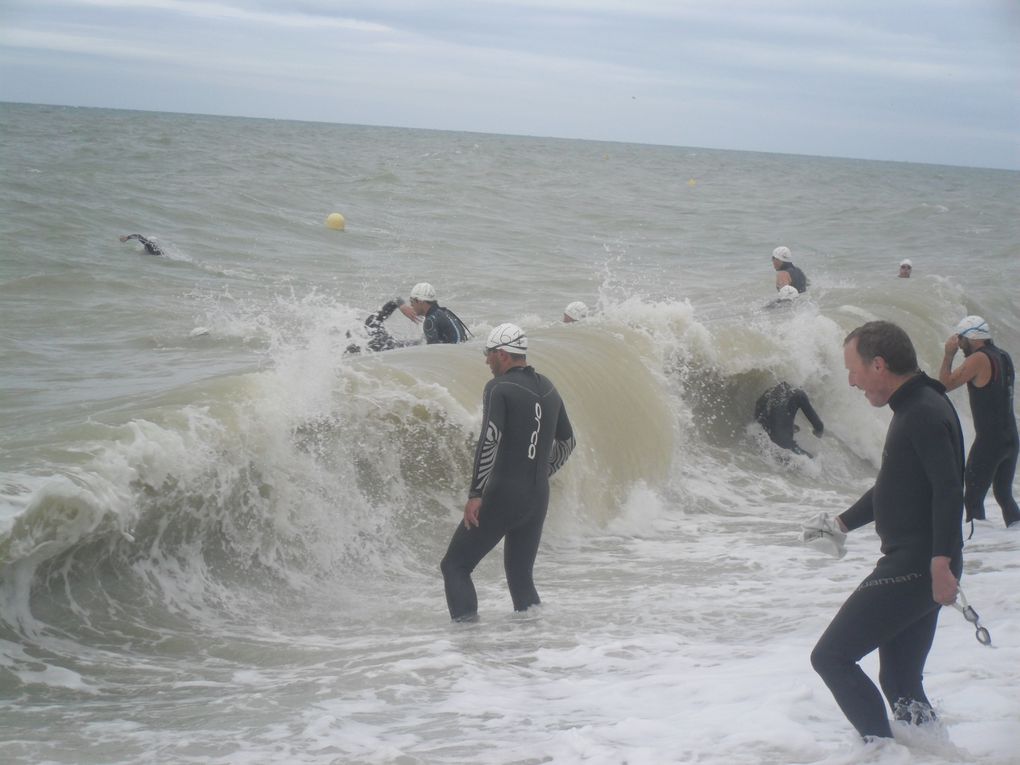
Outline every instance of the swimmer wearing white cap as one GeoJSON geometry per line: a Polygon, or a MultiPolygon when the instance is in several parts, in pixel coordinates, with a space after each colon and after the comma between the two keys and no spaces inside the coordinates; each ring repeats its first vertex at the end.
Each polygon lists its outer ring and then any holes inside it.
{"type": "Polygon", "coordinates": [[[574,301],[567,305],[564,310],[563,319],[563,323],[570,323],[582,320],[588,316],[589,310],[585,303],[578,301],[574,301]]]}
{"type": "Polygon", "coordinates": [[[413,312],[422,321],[424,338],[427,344],[444,343],[455,344],[466,340],[472,336],[466,325],[453,311],[438,304],[436,291],[430,283],[420,282],[412,287],[409,298],[409,306],[413,312]]]}
{"type": "Polygon", "coordinates": [[[471,575],[481,560],[504,538],[503,557],[506,579],[515,611],[524,611],[541,602],[534,583],[533,569],[549,504],[549,479],[565,464],[576,443],[566,409],[553,383],[527,363],[528,339],[521,326],[505,322],[491,330],[482,353],[493,377],[486,383],[482,396],[482,421],[462,523],[457,526],[440,565],[450,617],[455,621],[475,621],[478,617],[478,599],[471,575]]]}
{"type": "Polygon", "coordinates": [[[808,280],[802,270],[793,264],[791,250],[785,246],[779,246],[772,251],[772,263],[776,273],[775,287],[778,292],[785,286],[792,285],[800,293],[806,292],[808,280]]]}
{"type": "Polygon", "coordinates": [[[900,263],[898,277],[901,278],[910,278],[912,270],[912,263],[910,259],[903,259],[900,263]]]}
{"type": "Polygon", "coordinates": [[[990,487],[993,491],[1007,527],[1020,527],[1020,510],[1011,493],[1020,447],[1013,403],[1015,371],[1010,355],[993,344],[988,322],[980,316],[970,315],[961,320],[945,343],[945,352],[939,374],[940,380],[949,392],[966,384],[974,423],[975,437],[966,461],[964,501],[967,521],[985,520],[984,499],[990,487]],[[951,369],[957,349],[964,351],[965,360],[958,368],[951,369]]]}

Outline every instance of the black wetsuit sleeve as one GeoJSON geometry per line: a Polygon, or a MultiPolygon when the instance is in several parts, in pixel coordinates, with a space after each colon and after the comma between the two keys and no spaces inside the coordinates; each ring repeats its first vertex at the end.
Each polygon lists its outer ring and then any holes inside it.
{"type": "Polygon", "coordinates": [[[561,406],[553,443],[550,453],[549,472],[550,476],[557,472],[565,463],[574,449],[576,443],[571,424],[568,417],[565,406],[561,406]]]}
{"type": "Polygon", "coordinates": [[[398,297],[385,303],[378,312],[369,316],[365,322],[365,326],[371,328],[379,327],[399,306],[403,305],[404,300],[398,297]]]}
{"type": "Polygon", "coordinates": [[[944,556],[951,557],[959,551],[961,536],[961,526],[963,502],[963,486],[959,456],[954,448],[955,434],[946,422],[918,418],[920,421],[911,428],[911,440],[931,487],[932,542],[932,556],[944,556]]]}
{"type": "Polygon", "coordinates": [[[490,381],[483,390],[483,404],[482,427],[476,449],[471,481],[468,496],[472,498],[481,497],[494,467],[506,419],[506,404],[499,386],[490,381]]]}
{"type": "Polygon", "coordinates": [[[838,516],[848,531],[859,528],[874,520],[874,514],[873,497],[874,487],[872,487],[853,505],[847,510],[838,516]]]}
{"type": "Polygon", "coordinates": [[[821,419],[813,408],[807,395],[802,391],[798,390],[798,402],[801,410],[810,422],[816,431],[824,431],[824,425],[821,419]]]}

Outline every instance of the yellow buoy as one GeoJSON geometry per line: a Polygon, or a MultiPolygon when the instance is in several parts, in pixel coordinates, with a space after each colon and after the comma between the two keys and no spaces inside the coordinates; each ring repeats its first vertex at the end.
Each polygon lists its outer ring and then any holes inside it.
{"type": "Polygon", "coordinates": [[[342,214],[335,212],[328,215],[325,221],[327,227],[334,230],[344,230],[345,226],[345,220],[342,214]]]}
{"type": "Polygon", "coordinates": [[[697,184],[697,180],[693,178],[692,178],[688,180],[688,185],[692,187],[696,185],[697,184]]]}

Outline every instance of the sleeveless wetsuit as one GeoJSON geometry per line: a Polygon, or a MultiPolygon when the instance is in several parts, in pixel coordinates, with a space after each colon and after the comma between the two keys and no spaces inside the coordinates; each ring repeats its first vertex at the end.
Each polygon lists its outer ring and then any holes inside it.
{"type": "Polygon", "coordinates": [[[540,602],[533,580],[533,569],[548,505],[550,476],[565,463],[575,444],[572,428],[564,406],[554,385],[530,366],[513,368],[487,382],[483,394],[482,430],[476,449],[469,498],[482,498],[478,526],[470,529],[459,523],[441,565],[449,610],[453,620],[472,618],[477,612],[477,597],[470,575],[478,563],[504,537],[504,568],[515,611],[522,611],[540,602]]]}
{"type": "Polygon", "coordinates": [[[425,315],[423,323],[423,328],[426,344],[445,343],[450,344],[463,342],[469,338],[470,334],[463,322],[450,310],[433,303],[425,315]]]}
{"type": "Polygon", "coordinates": [[[803,271],[791,263],[783,263],[779,270],[787,272],[791,279],[791,284],[797,289],[799,293],[805,293],[807,286],[807,279],[803,271]]]}
{"type": "Polygon", "coordinates": [[[975,438],[968,455],[965,477],[965,494],[966,520],[985,519],[984,500],[990,486],[1002,512],[1006,526],[1020,522],[1020,510],[1012,495],[1012,487],[1018,459],[1018,434],[1013,401],[1015,371],[1010,355],[987,340],[985,345],[975,351],[987,355],[993,372],[990,381],[983,387],[978,387],[969,381],[967,385],[975,432],[975,438]]]}
{"type": "Polygon", "coordinates": [[[755,405],[755,419],[763,428],[774,443],[797,454],[808,456],[813,456],[801,449],[794,439],[794,421],[798,410],[802,410],[816,431],[822,431],[824,427],[822,421],[811,405],[807,395],[802,389],[794,388],[785,382],[781,382],[761,395],[755,405]]]}
{"type": "Polygon", "coordinates": [[[880,661],[879,683],[897,719],[921,722],[934,717],[922,685],[923,668],[934,637],[940,605],[932,598],[931,557],[948,555],[952,572],[959,579],[962,569],[963,440],[959,420],[941,384],[921,373],[901,386],[888,401],[893,413],[886,439],[881,466],[874,486],[840,517],[849,531],[874,521],[883,554],[875,568],[843,605],[812,651],[811,663],[833,694],[843,712],[862,736],[893,737],[881,694],[856,662],[877,648],[880,661]]]}

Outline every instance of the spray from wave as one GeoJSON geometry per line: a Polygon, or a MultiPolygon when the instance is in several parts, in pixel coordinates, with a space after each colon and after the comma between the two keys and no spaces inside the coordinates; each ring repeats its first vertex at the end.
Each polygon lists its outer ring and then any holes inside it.
{"type": "MultiPolygon", "coordinates": [[[[480,393],[488,374],[475,341],[459,346],[421,346],[353,357],[342,352],[362,327],[358,311],[317,296],[281,300],[273,321],[244,309],[214,317],[217,330],[263,331],[267,362],[262,370],[222,376],[124,405],[61,447],[78,455],[73,463],[53,461],[46,481],[34,474],[7,482],[7,521],[0,534],[4,628],[24,635],[48,626],[75,631],[82,616],[138,625],[154,618],[209,618],[209,613],[248,614],[261,599],[330,582],[354,588],[361,579],[433,573],[436,557],[461,508],[480,416],[480,393]]],[[[879,459],[886,420],[844,384],[840,343],[848,328],[871,316],[868,300],[855,299],[852,311],[837,288],[778,311],[751,307],[729,314],[681,302],[619,295],[607,284],[592,319],[571,325],[543,325],[527,316],[519,320],[532,334],[531,363],[554,380],[565,400],[579,441],[569,467],[556,478],[547,536],[551,544],[606,527],[654,496],[688,512],[728,513],[721,485],[747,499],[792,487],[844,486],[861,478],[879,459]],[[782,379],[807,390],[828,427],[815,461],[783,455],[750,423],[755,399],[765,388],[782,379]]],[[[905,327],[926,342],[942,334],[940,316],[954,312],[954,294],[927,293],[892,305],[905,327]]],[[[873,307],[888,306],[888,296],[878,296],[873,307]]]]}

